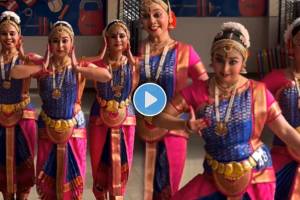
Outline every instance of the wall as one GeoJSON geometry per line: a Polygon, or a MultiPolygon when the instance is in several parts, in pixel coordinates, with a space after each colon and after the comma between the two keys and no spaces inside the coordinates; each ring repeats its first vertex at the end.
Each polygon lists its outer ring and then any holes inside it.
{"type": "MultiPolygon", "coordinates": [[[[210,60],[210,47],[214,36],[223,22],[230,21],[235,21],[240,22],[246,26],[250,33],[251,42],[250,57],[247,65],[249,72],[256,72],[256,52],[261,48],[273,47],[276,43],[277,33],[278,0],[270,0],[269,17],[256,17],[248,18],[244,17],[236,18],[223,18],[213,17],[191,18],[193,17],[186,18],[182,17],[177,19],[177,28],[172,32],[172,36],[178,40],[192,44],[197,52],[199,53],[205,65],[209,66],[210,60]]],[[[96,55],[101,45],[101,36],[77,36],[75,38],[76,52],[78,56],[89,56],[96,55]]],[[[26,36],[24,39],[24,45],[26,52],[35,52],[43,55],[45,51],[47,43],[47,37],[32,37],[26,36]]],[[[107,7],[107,20],[110,21],[113,19],[117,18],[117,14],[118,0],[109,0],[107,7]]],[[[34,83],[32,87],[36,87],[34,83]]]]}
{"type": "Polygon", "coordinates": [[[214,37],[219,30],[222,23],[228,21],[234,21],[242,23],[248,30],[250,35],[251,44],[250,51],[250,56],[247,65],[247,70],[250,72],[256,72],[256,52],[260,49],[274,46],[276,44],[277,32],[277,17],[251,17],[227,18],[211,17],[193,18],[177,18],[177,27],[172,33],[173,37],[181,41],[192,44],[197,52],[199,53],[205,65],[209,67],[210,59],[210,49],[212,41],[214,37]]]}

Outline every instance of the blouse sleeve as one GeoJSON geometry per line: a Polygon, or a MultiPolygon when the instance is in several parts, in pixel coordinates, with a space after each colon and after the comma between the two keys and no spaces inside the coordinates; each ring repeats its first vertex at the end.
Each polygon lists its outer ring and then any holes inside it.
{"type": "Polygon", "coordinates": [[[98,60],[93,62],[91,62],[99,67],[103,68],[107,68],[107,65],[102,61],[104,60],[98,60]]]}
{"type": "Polygon", "coordinates": [[[277,102],[270,91],[267,88],[266,90],[266,94],[267,110],[267,123],[268,123],[274,120],[275,119],[281,114],[281,110],[277,102]]]}
{"type": "Polygon", "coordinates": [[[198,80],[200,76],[207,72],[204,65],[201,60],[201,59],[198,54],[192,46],[190,44],[189,49],[189,61],[188,72],[188,76],[191,77],[193,81],[198,80]]]}
{"type": "Polygon", "coordinates": [[[208,101],[208,91],[206,82],[205,82],[198,80],[191,85],[183,89],[180,93],[185,101],[189,106],[191,106],[196,110],[199,106],[207,101],[208,101]]]}
{"type": "Polygon", "coordinates": [[[48,73],[42,70],[42,66],[44,59],[43,57],[35,53],[28,53],[27,55],[28,59],[28,63],[27,64],[39,65],[41,66],[41,70],[40,71],[36,73],[31,75],[31,77],[36,78],[38,78],[48,73]]]}
{"type": "Polygon", "coordinates": [[[198,54],[192,46],[189,46],[189,53],[190,51],[189,56],[189,66],[192,66],[198,63],[199,62],[201,62],[201,60],[198,54]]]}

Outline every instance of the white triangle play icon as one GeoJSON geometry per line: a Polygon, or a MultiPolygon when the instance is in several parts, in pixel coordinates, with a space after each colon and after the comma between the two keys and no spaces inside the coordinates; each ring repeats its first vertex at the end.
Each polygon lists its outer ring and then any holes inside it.
{"type": "Polygon", "coordinates": [[[152,95],[146,91],[145,94],[145,102],[144,100],[145,104],[145,108],[147,108],[153,104],[157,101],[157,98],[152,95]]]}

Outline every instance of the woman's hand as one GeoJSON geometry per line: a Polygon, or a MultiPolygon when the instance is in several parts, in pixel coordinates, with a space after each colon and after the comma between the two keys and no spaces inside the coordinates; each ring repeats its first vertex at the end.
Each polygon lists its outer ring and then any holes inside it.
{"type": "Polygon", "coordinates": [[[79,72],[78,71],[80,67],[80,64],[77,60],[75,52],[75,47],[72,48],[71,57],[71,61],[72,67],[75,72],[79,72]]]}
{"type": "Polygon", "coordinates": [[[127,52],[125,52],[128,59],[131,64],[134,65],[136,64],[136,61],[133,55],[132,55],[130,42],[129,40],[128,45],[126,51],[127,52]]]}
{"type": "Polygon", "coordinates": [[[189,107],[190,113],[190,119],[186,122],[186,126],[185,130],[189,133],[198,133],[201,137],[202,135],[201,130],[205,128],[209,125],[209,121],[205,119],[201,118],[200,119],[196,119],[195,113],[193,108],[191,106],[189,107]]]}
{"type": "Polygon", "coordinates": [[[17,46],[17,49],[19,53],[19,57],[23,60],[26,60],[26,58],[23,46],[23,36],[21,36],[19,40],[19,42],[17,46]]]}
{"type": "Polygon", "coordinates": [[[48,43],[47,48],[47,50],[46,50],[42,65],[42,69],[43,71],[47,71],[48,69],[48,68],[50,61],[50,57],[51,51],[50,53],[51,49],[50,51],[50,46],[48,43]]]}

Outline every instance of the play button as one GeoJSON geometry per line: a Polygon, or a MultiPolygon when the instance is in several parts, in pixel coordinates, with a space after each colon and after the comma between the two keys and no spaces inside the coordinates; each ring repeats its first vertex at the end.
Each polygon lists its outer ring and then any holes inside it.
{"type": "Polygon", "coordinates": [[[148,92],[146,90],[145,95],[145,101],[144,99],[145,103],[145,108],[147,108],[153,104],[157,101],[157,98],[152,95],[148,92]]]}
{"type": "Polygon", "coordinates": [[[136,90],[133,96],[133,103],[135,107],[138,112],[145,116],[154,116],[162,112],[166,105],[167,100],[166,95],[164,91],[158,84],[152,83],[147,83],[140,85],[136,90]]]}

